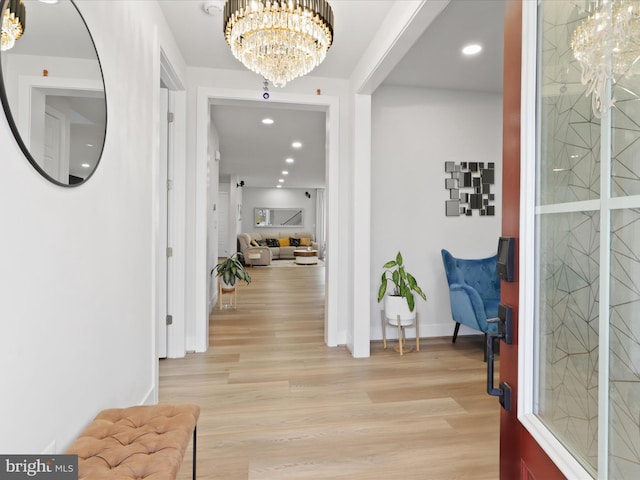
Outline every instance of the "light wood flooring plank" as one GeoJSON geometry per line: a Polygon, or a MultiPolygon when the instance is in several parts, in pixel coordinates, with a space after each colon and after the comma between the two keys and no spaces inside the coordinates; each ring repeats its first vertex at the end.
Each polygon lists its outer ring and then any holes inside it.
{"type": "MultiPolygon", "coordinates": [[[[255,267],[251,269],[252,284],[238,287],[238,309],[213,311],[210,317],[210,347],[207,353],[160,361],[160,402],[198,402],[202,410],[198,428],[198,478],[228,480],[305,480],[309,479],[356,480],[404,479],[427,480],[493,480],[498,478],[499,403],[485,393],[486,367],[482,359],[482,337],[460,337],[454,346],[448,338],[422,338],[421,351],[399,356],[392,348],[398,342],[391,340],[386,351],[380,342],[373,342],[369,359],[353,359],[345,347],[329,348],[324,345],[324,267],[255,267]]],[[[191,451],[187,453],[178,479],[191,479],[191,451]]],[[[373,321],[379,321],[378,312],[373,312],[373,321]]]]}

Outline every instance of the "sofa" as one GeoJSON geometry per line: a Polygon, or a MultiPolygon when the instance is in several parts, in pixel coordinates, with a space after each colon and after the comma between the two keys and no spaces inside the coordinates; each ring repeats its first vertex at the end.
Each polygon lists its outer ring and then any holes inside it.
{"type": "Polygon", "coordinates": [[[307,248],[309,247],[317,250],[318,246],[316,242],[313,233],[309,232],[281,231],[265,231],[259,232],[241,233],[237,235],[238,243],[238,249],[243,255],[246,264],[251,265],[269,265],[271,260],[284,259],[294,259],[293,250],[307,248]]]}

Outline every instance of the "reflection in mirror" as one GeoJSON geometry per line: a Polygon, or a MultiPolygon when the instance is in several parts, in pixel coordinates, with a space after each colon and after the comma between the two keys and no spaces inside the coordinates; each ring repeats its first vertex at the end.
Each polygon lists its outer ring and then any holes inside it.
{"type": "Polygon", "coordinates": [[[255,227],[300,227],[304,225],[303,220],[303,208],[254,208],[255,227]]]}
{"type": "MultiPolygon", "coordinates": [[[[60,0],[54,3],[35,0],[23,0],[27,20],[24,33],[10,49],[0,52],[0,92],[4,109],[15,136],[23,151],[33,166],[45,177],[58,185],[77,185],[89,178],[99,163],[104,143],[106,127],[106,100],[101,68],[94,44],[84,21],[72,0],[60,0]]],[[[3,13],[14,0],[1,0],[3,13]]]]}

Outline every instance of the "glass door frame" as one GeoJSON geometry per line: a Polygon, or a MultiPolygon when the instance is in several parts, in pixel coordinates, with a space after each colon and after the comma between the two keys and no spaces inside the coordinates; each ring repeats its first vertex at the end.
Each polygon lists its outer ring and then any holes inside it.
{"type": "MultiPolygon", "coordinates": [[[[539,141],[540,121],[537,116],[538,108],[537,88],[538,78],[537,60],[538,46],[538,1],[523,1],[522,36],[522,99],[521,122],[521,188],[520,249],[519,267],[520,275],[519,303],[518,360],[519,366],[518,419],[545,452],[567,478],[592,480],[593,476],[583,467],[547,427],[535,413],[538,395],[537,386],[537,374],[540,360],[536,343],[535,303],[537,286],[536,277],[536,215],[540,210],[536,208],[537,157],[539,141]]],[[[622,208],[623,202],[610,199],[610,184],[611,126],[610,113],[601,119],[601,168],[600,199],[554,206],[544,209],[544,213],[596,210],[601,212],[600,229],[599,351],[598,434],[598,479],[606,480],[608,473],[608,430],[609,342],[609,289],[610,213],[613,208],[622,208]]]]}

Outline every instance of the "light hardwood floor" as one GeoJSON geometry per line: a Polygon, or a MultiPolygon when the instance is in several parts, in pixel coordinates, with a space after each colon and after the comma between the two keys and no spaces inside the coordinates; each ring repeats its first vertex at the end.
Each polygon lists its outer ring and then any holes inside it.
{"type": "MultiPolygon", "coordinates": [[[[483,359],[482,336],[460,337],[454,346],[448,338],[423,338],[420,351],[400,356],[391,347],[398,343],[393,339],[385,352],[381,342],[372,342],[370,359],[353,359],[345,347],[329,348],[324,345],[324,267],[303,266],[287,268],[256,267],[249,270],[254,282],[239,289],[237,310],[214,311],[210,317],[210,347],[207,353],[160,361],[160,402],[197,402],[202,408],[198,429],[198,478],[227,480],[388,479],[443,480],[453,479],[494,480],[498,478],[499,403],[485,393],[486,369],[483,359]]],[[[191,479],[191,446],[178,478],[191,479]]]]}

